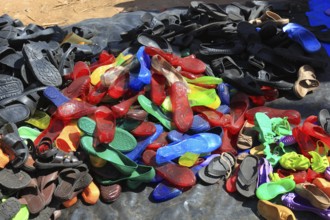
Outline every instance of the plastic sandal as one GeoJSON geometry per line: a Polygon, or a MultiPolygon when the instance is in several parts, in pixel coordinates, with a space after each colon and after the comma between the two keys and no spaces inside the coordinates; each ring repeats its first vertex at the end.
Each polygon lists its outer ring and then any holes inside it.
{"type": "Polygon", "coordinates": [[[116,121],[111,110],[108,107],[104,106],[98,106],[94,113],[94,116],[96,124],[96,128],[94,132],[94,146],[97,146],[98,143],[105,143],[107,144],[113,141],[115,133],[116,121]]]}
{"type": "Polygon", "coordinates": [[[283,168],[295,171],[296,170],[306,170],[309,168],[310,164],[310,160],[302,155],[298,154],[295,152],[288,152],[290,153],[286,153],[280,157],[282,158],[279,161],[280,164],[283,168]]]}
{"type": "Polygon", "coordinates": [[[211,128],[210,125],[205,119],[198,115],[194,115],[193,120],[193,122],[189,130],[190,130],[190,132],[194,133],[198,133],[205,132],[211,128]]]}
{"type": "Polygon", "coordinates": [[[237,147],[242,150],[248,149],[252,148],[254,138],[257,137],[257,132],[253,129],[254,125],[250,123],[246,120],[243,125],[238,135],[237,142],[237,147]]]}
{"type": "Polygon", "coordinates": [[[238,177],[236,181],[236,187],[238,192],[243,196],[248,198],[254,196],[256,188],[258,175],[258,163],[259,159],[255,156],[251,155],[249,155],[245,157],[245,158],[242,162],[239,168],[238,175],[238,177]]]}
{"type": "Polygon", "coordinates": [[[66,120],[79,119],[79,118],[84,116],[93,114],[96,111],[97,107],[88,103],[83,101],[80,101],[73,99],[63,104],[57,108],[56,115],[59,119],[64,121],[66,120]]]}
{"type": "Polygon", "coordinates": [[[317,152],[315,151],[311,151],[308,153],[312,156],[311,161],[311,166],[314,172],[321,173],[325,172],[326,168],[329,167],[329,162],[326,155],[321,155],[317,152]]]}
{"type": "Polygon", "coordinates": [[[286,117],[282,118],[275,118],[277,117],[270,119],[272,124],[272,129],[277,136],[285,136],[292,135],[291,127],[290,126],[289,122],[288,122],[286,117]]]}
{"type": "Polygon", "coordinates": [[[305,120],[302,127],[302,132],[305,134],[315,138],[321,141],[325,144],[329,146],[330,146],[330,135],[326,133],[324,129],[320,126],[314,124],[305,120]]]}
{"type": "Polygon", "coordinates": [[[258,112],[262,112],[266,114],[269,118],[277,117],[284,118],[282,117],[287,117],[289,122],[292,124],[297,125],[299,125],[301,120],[301,116],[299,112],[295,110],[284,110],[273,108],[268,107],[264,106],[259,106],[261,107],[255,107],[248,110],[245,115],[246,119],[251,123],[255,122],[254,121],[255,114],[258,112]]]}
{"type": "Polygon", "coordinates": [[[294,193],[290,193],[283,195],[281,198],[283,204],[292,210],[297,211],[304,211],[311,212],[319,216],[324,219],[329,219],[330,214],[330,210],[324,210],[313,207],[309,202],[309,201],[299,196],[298,194],[294,193]]]}
{"type": "Polygon", "coordinates": [[[209,133],[199,133],[201,134],[196,134],[180,142],[170,144],[159,149],[157,152],[156,158],[157,164],[161,164],[167,162],[180,156],[187,152],[195,153],[199,154],[204,153],[208,153],[213,151],[221,146],[221,140],[220,136],[215,134],[209,133]]]}
{"type": "Polygon", "coordinates": [[[301,66],[298,71],[298,78],[294,86],[294,91],[295,95],[299,98],[302,98],[306,96],[308,94],[306,93],[312,92],[318,88],[320,84],[318,80],[316,78],[314,69],[311,66],[307,65],[303,65],[305,66],[301,66]]]}
{"type": "Polygon", "coordinates": [[[249,107],[249,101],[248,96],[243,93],[236,93],[233,97],[230,102],[230,110],[231,120],[232,118],[231,124],[228,128],[228,129],[231,133],[232,134],[237,134],[241,129],[243,125],[245,120],[244,118],[245,114],[249,107]]]}
{"type": "Polygon", "coordinates": [[[258,175],[258,179],[257,186],[258,188],[261,184],[265,183],[270,182],[269,173],[270,175],[273,171],[273,168],[269,161],[265,158],[260,158],[258,166],[258,171],[259,171],[258,175]]]}
{"type": "Polygon", "coordinates": [[[266,219],[285,219],[296,220],[296,218],[293,212],[288,208],[282,205],[275,204],[270,202],[266,200],[259,200],[257,205],[258,213],[263,217],[266,219]]]}
{"type": "Polygon", "coordinates": [[[256,126],[253,128],[259,132],[259,141],[262,143],[270,144],[275,142],[274,141],[275,134],[272,130],[272,126],[270,118],[264,113],[260,112],[258,112],[255,114],[254,125],[256,126]]]}
{"type": "Polygon", "coordinates": [[[296,185],[294,181],[292,179],[288,179],[284,178],[286,179],[281,179],[277,181],[265,183],[261,185],[257,188],[256,195],[260,200],[270,200],[281,194],[287,193],[294,190],[296,185]]]}
{"type": "Polygon", "coordinates": [[[162,132],[156,140],[149,144],[146,148],[148,150],[155,150],[159,149],[159,148],[169,144],[168,140],[167,139],[168,133],[170,132],[162,132]]]}
{"type": "Polygon", "coordinates": [[[0,96],[0,100],[2,100],[10,97],[15,96],[22,94],[23,90],[24,90],[23,85],[21,80],[13,76],[11,76],[4,74],[0,74],[0,91],[2,91],[2,93],[0,96]],[[11,89],[7,89],[8,85],[10,85],[11,89]]]}
{"type": "Polygon", "coordinates": [[[183,193],[180,189],[173,187],[167,183],[160,182],[155,188],[152,193],[152,198],[157,202],[161,202],[169,200],[179,196],[183,193]]]}
{"type": "Polygon", "coordinates": [[[157,74],[152,74],[151,85],[150,84],[151,90],[150,96],[152,101],[152,102],[158,106],[160,106],[164,101],[166,97],[166,93],[165,88],[166,79],[164,76],[157,74]]]}
{"type": "Polygon", "coordinates": [[[191,167],[196,163],[198,159],[200,154],[193,153],[189,152],[187,152],[181,156],[178,161],[179,165],[187,167],[191,167]]]}
{"type": "Polygon", "coordinates": [[[133,136],[138,137],[147,137],[155,133],[156,132],[156,128],[154,124],[155,123],[144,121],[142,123],[132,130],[130,132],[133,136]]]}

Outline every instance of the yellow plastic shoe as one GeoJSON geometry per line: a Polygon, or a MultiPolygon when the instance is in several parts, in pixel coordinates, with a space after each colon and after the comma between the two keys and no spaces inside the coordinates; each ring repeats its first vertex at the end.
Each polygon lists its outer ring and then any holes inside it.
{"type": "Polygon", "coordinates": [[[66,126],[64,128],[61,132],[59,136],[56,138],[55,142],[57,147],[62,150],[66,152],[76,151],[77,147],[79,146],[80,138],[82,134],[82,131],[78,128],[77,123],[75,120],[74,122],[72,122],[66,126]]]}
{"type": "Polygon", "coordinates": [[[182,155],[179,159],[179,161],[178,161],[181,166],[190,167],[191,167],[195,164],[199,157],[199,154],[188,152],[186,152],[186,153],[182,155]]]}
{"type": "Polygon", "coordinates": [[[102,66],[99,67],[94,70],[90,76],[92,85],[95,85],[99,83],[101,79],[101,76],[109,69],[113,67],[123,65],[129,62],[133,59],[133,55],[131,54],[129,54],[125,55],[121,53],[116,57],[116,61],[114,63],[102,66]]]}
{"type": "Polygon", "coordinates": [[[46,113],[42,111],[36,110],[33,116],[31,117],[27,120],[25,122],[34,126],[35,127],[40,129],[43,130],[47,128],[50,122],[50,116],[46,113]]]}

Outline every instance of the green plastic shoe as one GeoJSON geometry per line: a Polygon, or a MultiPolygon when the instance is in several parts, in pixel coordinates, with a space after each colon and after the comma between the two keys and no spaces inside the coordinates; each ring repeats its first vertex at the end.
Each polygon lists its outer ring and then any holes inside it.
{"type": "Polygon", "coordinates": [[[285,153],[281,158],[279,162],[280,164],[283,168],[296,171],[297,170],[306,170],[310,167],[310,163],[309,159],[301,154],[297,154],[296,152],[291,152],[289,153],[285,153]]]}
{"type": "Polygon", "coordinates": [[[326,155],[322,155],[315,151],[309,151],[311,152],[307,152],[312,156],[311,161],[311,166],[314,171],[318,173],[324,173],[326,169],[329,165],[329,162],[326,155]]]}
{"type": "MultiPolygon", "coordinates": [[[[117,150],[121,152],[129,152],[133,150],[137,145],[137,142],[134,136],[130,133],[125,130],[121,129],[123,128],[116,127],[115,131],[115,135],[113,141],[109,143],[109,147],[110,146],[117,150]]],[[[96,125],[95,121],[88,117],[83,117],[78,120],[78,127],[86,134],[90,136],[93,136],[94,131],[96,127],[96,125]]]]}
{"type": "Polygon", "coordinates": [[[275,142],[275,134],[272,130],[272,124],[270,119],[265,113],[259,112],[255,114],[254,123],[255,127],[253,128],[259,132],[259,141],[262,143],[266,143],[270,144],[275,142]]]}
{"type": "Polygon", "coordinates": [[[159,109],[159,107],[152,103],[153,102],[143,95],[139,95],[138,97],[138,101],[142,108],[147,112],[152,115],[165,127],[169,130],[171,130],[175,129],[171,122],[166,115],[162,114],[164,113],[159,109]]]}
{"type": "Polygon", "coordinates": [[[291,129],[290,124],[287,119],[287,117],[282,118],[276,117],[275,118],[271,118],[272,129],[274,133],[278,136],[285,136],[292,135],[292,133],[291,129]]]}
{"type": "Polygon", "coordinates": [[[20,137],[23,139],[29,139],[33,141],[39,136],[41,132],[37,130],[30,127],[24,126],[22,126],[18,128],[18,132],[20,137]]]}
{"type": "Polygon", "coordinates": [[[274,182],[269,182],[261,184],[257,189],[256,192],[257,197],[261,200],[270,200],[281,194],[283,194],[294,190],[296,185],[294,181],[294,180],[288,178],[284,178],[274,182]]]}
{"type": "Polygon", "coordinates": [[[290,179],[294,180],[294,176],[292,175],[287,176],[283,178],[280,178],[280,177],[278,173],[271,173],[270,172],[269,177],[272,182],[280,181],[278,180],[285,179],[290,179]]]}
{"type": "Polygon", "coordinates": [[[98,147],[97,151],[93,146],[93,137],[89,136],[83,136],[80,140],[81,146],[87,153],[100,158],[111,163],[113,165],[124,175],[130,175],[136,170],[138,165],[119,151],[109,145],[102,145],[104,149],[99,149],[98,147]]]}

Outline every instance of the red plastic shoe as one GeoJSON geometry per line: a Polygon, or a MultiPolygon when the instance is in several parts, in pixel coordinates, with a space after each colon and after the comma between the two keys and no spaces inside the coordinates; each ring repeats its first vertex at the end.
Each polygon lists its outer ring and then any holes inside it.
{"type": "Polygon", "coordinates": [[[310,135],[310,136],[322,141],[324,143],[329,146],[330,146],[330,134],[327,134],[323,128],[321,126],[317,125],[314,124],[307,121],[306,120],[303,124],[302,129],[303,133],[307,134],[305,135],[310,135]]]}
{"type": "Polygon", "coordinates": [[[56,113],[55,113],[58,118],[62,120],[67,120],[78,119],[81,117],[89,115],[94,113],[97,108],[97,107],[88,103],[84,101],[79,101],[75,99],[73,99],[68,102],[65,103],[58,107],[56,113]]]}
{"type": "Polygon", "coordinates": [[[154,124],[155,123],[144,121],[137,127],[131,131],[129,132],[136,137],[143,137],[150,136],[156,132],[156,128],[154,124]]]}
{"type": "Polygon", "coordinates": [[[137,100],[138,95],[144,94],[144,92],[141,92],[136,95],[128,99],[123,101],[118,104],[112,106],[111,109],[115,118],[120,118],[126,115],[130,108],[137,100]]]}
{"type": "Polygon", "coordinates": [[[231,99],[230,104],[230,114],[232,118],[231,126],[229,127],[228,128],[230,133],[233,134],[238,134],[242,127],[245,121],[245,114],[247,111],[249,107],[249,99],[247,95],[243,93],[238,93],[231,99]]]}
{"type": "Polygon", "coordinates": [[[95,147],[99,143],[95,142],[95,141],[99,141],[101,143],[109,143],[113,140],[115,132],[115,119],[111,110],[108,108],[104,106],[99,106],[101,107],[98,107],[94,114],[94,116],[96,123],[96,128],[94,132],[94,145],[95,147]]]}
{"type": "Polygon", "coordinates": [[[267,86],[261,86],[261,89],[264,95],[263,95],[266,101],[272,101],[278,98],[279,97],[279,93],[277,89],[275,88],[274,88],[267,86]]]}
{"type": "Polygon", "coordinates": [[[148,150],[152,150],[157,151],[157,149],[166,145],[168,145],[168,142],[166,138],[168,133],[169,132],[163,132],[155,141],[148,145],[146,149],[148,150]]]}
{"type": "Polygon", "coordinates": [[[108,87],[103,86],[100,81],[99,83],[94,86],[87,96],[87,101],[90,103],[95,105],[101,102],[101,101],[105,96],[108,90],[108,87]]]}
{"type": "Polygon", "coordinates": [[[90,77],[88,76],[83,76],[73,80],[73,81],[69,86],[62,90],[63,95],[71,99],[80,97],[83,99],[88,96],[88,95],[90,92],[90,77]]]}
{"type": "Polygon", "coordinates": [[[305,170],[301,171],[295,171],[280,169],[278,169],[277,172],[280,178],[282,178],[286,177],[290,175],[292,175],[294,176],[294,180],[296,184],[303,183],[307,181],[307,172],[305,170]]]}
{"type": "Polygon", "coordinates": [[[169,53],[166,53],[160,49],[152,47],[145,47],[145,51],[149,56],[159,55],[165,59],[172,65],[175,67],[179,66],[181,67],[183,71],[185,71],[189,72],[193,74],[200,74],[205,72],[206,68],[206,67],[205,63],[198,59],[191,57],[191,56],[183,58],[174,55],[169,53]]]}
{"type": "Polygon", "coordinates": [[[294,129],[293,127],[292,133],[296,140],[298,144],[298,148],[299,148],[301,154],[308,158],[311,158],[311,155],[307,152],[311,151],[314,151],[316,148],[316,143],[310,138],[309,134],[305,134],[301,129],[301,127],[295,127],[294,129]]]}
{"type": "Polygon", "coordinates": [[[236,182],[238,177],[239,166],[237,166],[233,174],[226,180],[226,184],[225,187],[227,191],[227,192],[232,193],[236,192],[237,190],[236,186],[236,182]]]}
{"type": "Polygon", "coordinates": [[[201,116],[207,120],[210,124],[213,127],[220,126],[224,125],[223,124],[221,120],[221,119],[223,116],[224,115],[220,112],[216,112],[218,111],[202,106],[196,106],[192,107],[193,110],[194,111],[201,114],[201,116]]]}
{"type": "Polygon", "coordinates": [[[264,106],[264,105],[266,101],[265,97],[263,96],[249,96],[250,99],[254,106],[264,106]]]}
{"type": "Polygon", "coordinates": [[[152,74],[151,85],[151,92],[150,94],[152,102],[156,105],[159,106],[162,104],[166,97],[165,84],[166,86],[166,78],[162,75],[156,74],[152,74]]]}
{"type": "Polygon", "coordinates": [[[260,106],[258,107],[252,108],[248,110],[245,114],[245,118],[249,121],[247,122],[254,124],[254,117],[257,112],[262,112],[266,114],[267,116],[271,118],[276,117],[288,117],[289,124],[290,123],[295,125],[299,125],[301,120],[301,116],[299,112],[295,110],[284,110],[272,108],[264,106],[260,106]]]}
{"type": "Polygon", "coordinates": [[[193,112],[188,101],[187,90],[185,86],[182,82],[176,82],[171,86],[170,91],[170,98],[172,106],[173,118],[173,120],[175,124],[177,129],[181,132],[187,132],[190,128],[192,124],[193,120],[193,112]]]}
{"type": "Polygon", "coordinates": [[[118,99],[124,95],[128,90],[128,84],[129,74],[121,74],[116,80],[113,85],[109,87],[108,91],[108,95],[112,98],[114,99],[118,99]]]}
{"type": "Polygon", "coordinates": [[[114,56],[114,55],[108,53],[108,52],[104,50],[100,53],[98,61],[90,65],[90,72],[92,72],[97,68],[101,66],[110,64],[115,62],[116,60],[114,56]]]}
{"type": "Polygon", "coordinates": [[[89,76],[90,74],[90,70],[88,66],[85,62],[79,61],[77,62],[76,62],[73,68],[73,70],[71,74],[65,76],[64,75],[65,79],[69,79],[74,80],[81,77],[85,76],[89,76]]]}
{"type": "Polygon", "coordinates": [[[311,183],[312,183],[314,179],[319,178],[319,177],[323,178],[325,177],[321,174],[316,172],[309,168],[307,171],[307,181],[311,183]]]}
{"type": "Polygon", "coordinates": [[[222,138],[222,143],[220,147],[212,153],[216,153],[220,154],[224,152],[229,152],[233,154],[233,155],[237,155],[237,149],[233,146],[232,141],[233,143],[234,136],[230,134],[230,133],[227,128],[223,128],[223,134],[221,138],[222,138]]]}

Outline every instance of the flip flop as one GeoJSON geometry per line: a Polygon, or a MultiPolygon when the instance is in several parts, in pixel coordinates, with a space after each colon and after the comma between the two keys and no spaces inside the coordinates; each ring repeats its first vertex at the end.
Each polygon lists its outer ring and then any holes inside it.
{"type": "Polygon", "coordinates": [[[25,187],[30,183],[31,179],[31,178],[27,173],[23,171],[15,172],[14,171],[10,169],[5,168],[0,171],[0,185],[8,189],[12,189],[16,190],[21,189],[25,187]]]}
{"type": "Polygon", "coordinates": [[[29,124],[39,129],[43,130],[47,128],[50,122],[50,116],[46,113],[42,111],[36,110],[34,114],[27,120],[24,122],[29,124]]]}
{"type": "Polygon", "coordinates": [[[305,65],[301,67],[300,68],[298,72],[298,78],[294,86],[294,91],[295,95],[299,98],[302,98],[306,96],[308,94],[306,93],[312,92],[318,88],[320,84],[318,80],[316,78],[314,69],[310,66],[309,65],[305,65]]]}
{"type": "Polygon", "coordinates": [[[303,47],[305,51],[309,53],[313,53],[318,51],[322,48],[320,43],[314,35],[314,34],[307,29],[300,25],[295,23],[289,23],[282,28],[284,32],[288,33],[288,36],[294,41],[298,43],[303,47]]]}
{"type": "Polygon", "coordinates": [[[119,151],[108,145],[105,145],[99,146],[97,150],[93,147],[93,138],[89,136],[83,136],[80,140],[81,146],[87,153],[100,158],[109,162],[115,166],[122,174],[126,175],[130,175],[136,169],[138,165],[133,161],[119,151]]]}
{"type": "Polygon", "coordinates": [[[148,98],[143,95],[139,95],[138,97],[138,101],[142,108],[147,112],[156,118],[157,118],[158,121],[162,123],[162,125],[168,129],[168,130],[172,130],[173,127],[170,120],[169,121],[168,117],[163,114],[159,108],[159,107],[152,103],[148,98]]]}
{"type": "Polygon", "coordinates": [[[215,134],[209,133],[199,133],[201,134],[197,134],[193,135],[186,139],[180,142],[176,143],[172,143],[159,149],[157,152],[156,159],[157,163],[160,164],[167,162],[180,156],[187,152],[190,152],[199,154],[212,152],[221,146],[222,141],[221,140],[220,136],[215,134]]]}
{"type": "Polygon", "coordinates": [[[80,135],[81,137],[82,133],[78,127],[76,121],[72,121],[72,122],[65,126],[59,135],[55,140],[55,143],[58,148],[65,152],[76,151],[79,145],[80,135]]]}
{"type": "Polygon", "coordinates": [[[283,178],[274,182],[270,182],[262,184],[257,188],[256,195],[260,200],[270,200],[281,194],[284,194],[294,190],[296,186],[295,182],[291,179],[287,178],[283,178]]]}
{"type": "Polygon", "coordinates": [[[255,156],[251,155],[249,155],[245,157],[245,158],[242,162],[239,168],[237,181],[236,182],[236,187],[238,192],[243,196],[248,198],[254,196],[256,188],[258,175],[258,163],[259,159],[255,156]]]}
{"type": "MultiPolygon", "coordinates": [[[[110,146],[117,150],[121,152],[129,152],[133,150],[136,147],[137,143],[136,139],[128,132],[127,131],[120,128],[116,127],[116,130],[113,141],[109,143],[110,146]]],[[[86,117],[83,117],[79,119],[77,124],[80,129],[86,134],[93,137],[96,126],[96,125],[95,121],[90,118],[86,117]]]]}

